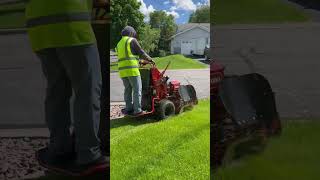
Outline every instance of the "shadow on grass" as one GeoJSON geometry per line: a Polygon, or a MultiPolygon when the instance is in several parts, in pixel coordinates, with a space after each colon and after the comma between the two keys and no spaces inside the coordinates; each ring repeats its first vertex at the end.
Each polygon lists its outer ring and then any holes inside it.
{"type": "Polygon", "coordinates": [[[320,1],[318,0],[288,0],[290,1],[298,4],[302,6],[307,9],[309,9],[320,10],[320,1]]]}
{"type": "MultiPolygon", "coordinates": [[[[138,126],[143,125],[149,123],[155,123],[163,121],[165,121],[171,118],[160,120],[155,116],[157,115],[144,115],[146,116],[138,117],[128,117],[118,118],[111,120],[110,125],[110,129],[116,128],[124,126],[138,126]]],[[[188,112],[192,111],[194,107],[192,106],[190,107],[185,107],[183,111],[184,112],[179,113],[174,116],[171,117],[175,117],[188,112]]]]}
{"type": "Polygon", "coordinates": [[[97,173],[93,175],[80,177],[73,177],[64,175],[60,175],[48,172],[43,176],[42,177],[26,179],[24,180],[90,180],[106,180],[110,179],[109,174],[109,168],[107,172],[97,173]]]}
{"type": "Polygon", "coordinates": [[[138,126],[143,125],[149,123],[155,123],[160,121],[155,118],[156,117],[149,116],[146,116],[137,118],[133,117],[125,117],[111,120],[110,125],[110,127],[111,129],[120,127],[125,126],[138,126]]]}

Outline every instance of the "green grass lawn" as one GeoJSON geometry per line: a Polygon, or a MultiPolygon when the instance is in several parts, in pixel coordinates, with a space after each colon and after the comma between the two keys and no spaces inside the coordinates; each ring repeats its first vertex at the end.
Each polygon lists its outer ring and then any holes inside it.
{"type": "Polygon", "coordinates": [[[271,139],[266,147],[265,151],[258,155],[252,155],[230,165],[229,167],[222,169],[215,173],[214,178],[216,180],[291,180],[300,180],[304,179],[309,180],[316,180],[320,178],[319,164],[320,160],[320,122],[290,122],[286,124],[282,135],[278,138],[271,139]]]}
{"type": "Polygon", "coordinates": [[[210,110],[210,104],[208,100],[203,100],[191,111],[182,114],[169,119],[157,122],[153,120],[141,120],[125,118],[111,121],[111,175],[112,179],[193,179],[209,179],[210,171],[210,110]]]}
{"type": "MultiPolygon", "coordinates": [[[[164,69],[169,62],[171,61],[171,63],[168,69],[199,69],[208,68],[208,66],[204,64],[190,58],[188,58],[182,55],[172,55],[168,56],[159,58],[154,58],[154,62],[155,61],[158,68],[160,69],[164,69]]],[[[117,71],[117,63],[111,63],[110,66],[110,70],[113,71],[117,71]]]]}
{"type": "Polygon", "coordinates": [[[292,6],[283,2],[282,0],[215,0],[214,3],[213,9],[211,13],[211,21],[216,24],[239,24],[262,23],[273,23],[296,22],[302,22],[306,21],[310,18],[304,13],[292,6]]]}

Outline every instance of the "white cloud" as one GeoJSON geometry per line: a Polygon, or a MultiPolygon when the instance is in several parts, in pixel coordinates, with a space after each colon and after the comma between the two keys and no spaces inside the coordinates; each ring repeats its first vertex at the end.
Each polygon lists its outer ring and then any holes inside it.
{"type": "Polygon", "coordinates": [[[144,20],[147,21],[149,21],[150,18],[149,17],[150,13],[154,12],[155,10],[153,6],[151,5],[147,6],[144,2],[143,0],[138,0],[136,1],[141,2],[140,11],[144,14],[145,18],[144,20]]]}
{"type": "Polygon", "coordinates": [[[185,10],[189,10],[194,11],[196,9],[196,5],[194,4],[192,0],[172,0],[172,1],[177,7],[177,8],[185,10]]]}
{"type": "Polygon", "coordinates": [[[210,5],[210,0],[203,0],[205,1],[201,4],[204,5],[210,5]]]}
{"type": "Polygon", "coordinates": [[[209,5],[210,7],[210,0],[205,0],[201,2],[199,2],[196,4],[197,8],[205,5],[209,5]]]}
{"type": "Polygon", "coordinates": [[[168,0],[166,2],[165,0],[163,4],[166,5],[170,3],[170,1],[168,0]]]}
{"type": "Polygon", "coordinates": [[[176,19],[178,19],[180,17],[179,13],[178,13],[175,11],[169,11],[163,10],[167,13],[165,14],[171,15],[176,19]]]}
{"type": "Polygon", "coordinates": [[[170,11],[174,11],[178,9],[176,6],[172,6],[171,8],[170,6],[170,11]]]}

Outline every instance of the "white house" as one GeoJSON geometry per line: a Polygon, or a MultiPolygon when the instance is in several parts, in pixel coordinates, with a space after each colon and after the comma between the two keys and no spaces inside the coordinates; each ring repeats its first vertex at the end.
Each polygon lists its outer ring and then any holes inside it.
{"type": "Polygon", "coordinates": [[[208,23],[191,23],[187,24],[184,24],[179,26],[177,32],[174,36],[171,37],[171,53],[174,54],[193,55],[191,54],[198,55],[204,55],[204,51],[206,46],[209,47],[210,43],[210,24],[208,23]]]}

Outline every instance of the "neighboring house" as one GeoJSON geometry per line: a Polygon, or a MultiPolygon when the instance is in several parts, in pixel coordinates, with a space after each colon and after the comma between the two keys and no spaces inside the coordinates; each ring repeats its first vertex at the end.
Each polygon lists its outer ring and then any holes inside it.
{"type": "Polygon", "coordinates": [[[206,47],[209,47],[210,43],[210,24],[208,23],[190,23],[188,24],[180,25],[175,35],[171,37],[171,53],[173,54],[194,55],[204,55],[204,51],[206,47]]]}

